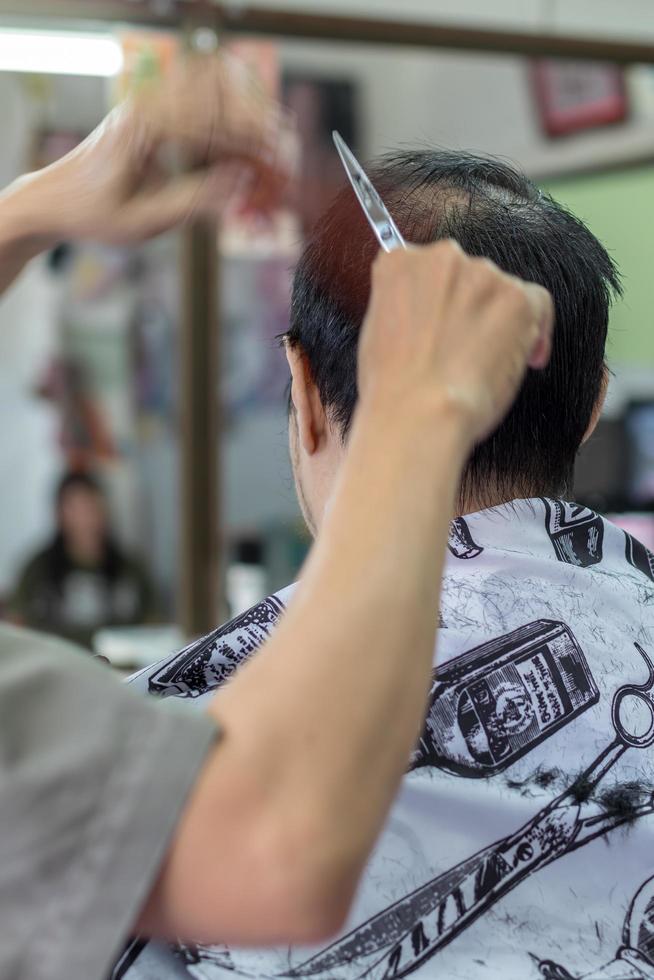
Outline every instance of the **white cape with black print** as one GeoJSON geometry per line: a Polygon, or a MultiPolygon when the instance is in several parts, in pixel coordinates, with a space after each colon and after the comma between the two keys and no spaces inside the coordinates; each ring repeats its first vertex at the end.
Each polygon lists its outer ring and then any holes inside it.
{"type": "MultiPolygon", "coordinates": [[[[654,978],[654,556],[624,532],[587,509],[559,501],[533,499],[470,515],[453,523],[438,633],[438,657],[426,725],[383,835],[368,866],[345,931],[333,941],[318,948],[257,950],[131,942],[117,965],[113,980],[234,980],[239,977],[333,980],[388,980],[409,975],[447,980],[583,980],[654,978]]],[[[197,707],[264,641],[291,595],[289,588],[182,653],[135,676],[133,684],[145,692],[178,697],[197,707]]]]}

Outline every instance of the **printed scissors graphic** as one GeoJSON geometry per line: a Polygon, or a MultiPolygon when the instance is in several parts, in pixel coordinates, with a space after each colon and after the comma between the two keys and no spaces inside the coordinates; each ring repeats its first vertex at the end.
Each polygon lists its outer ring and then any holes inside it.
{"type": "Polygon", "coordinates": [[[616,691],[612,702],[611,715],[615,737],[573,784],[514,833],[482,850],[400,900],[287,974],[292,977],[337,976],[339,968],[349,963],[350,977],[353,960],[362,959],[360,978],[368,980],[386,980],[407,975],[428,959],[532,873],[623,824],[654,812],[654,794],[645,792],[643,802],[610,812],[593,802],[593,792],[622,755],[630,748],[646,749],[654,745],[654,663],[639,644],[634,644],[648,667],[648,680],[642,684],[625,684],[616,691]],[[649,723],[640,733],[624,719],[629,697],[639,703],[649,715],[649,723]]]}
{"type": "Polygon", "coordinates": [[[653,942],[654,938],[654,922],[652,918],[652,903],[654,899],[654,878],[650,877],[641,886],[632,899],[623,924],[622,941],[613,960],[602,966],[575,976],[560,964],[552,960],[542,960],[532,953],[528,954],[537,967],[543,980],[605,980],[653,980],[654,976],[653,942]]]}
{"type": "Polygon", "coordinates": [[[348,146],[336,130],[332,134],[335,145],[352,186],[362,208],[383,250],[388,252],[407,247],[406,243],[385,205],[365,172],[348,146]]]}

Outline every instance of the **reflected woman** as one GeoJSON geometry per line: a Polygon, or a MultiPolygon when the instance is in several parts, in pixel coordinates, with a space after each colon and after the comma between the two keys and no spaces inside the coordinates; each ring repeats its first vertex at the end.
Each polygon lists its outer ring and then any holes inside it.
{"type": "Polygon", "coordinates": [[[135,625],[151,620],[154,613],[153,590],[146,574],[137,561],[123,552],[110,528],[106,498],[98,481],[87,472],[67,473],[61,480],[56,491],[56,532],[52,541],[29,561],[20,576],[9,610],[10,618],[22,625],[63,637],[90,648],[94,634],[103,627],[135,625]]]}

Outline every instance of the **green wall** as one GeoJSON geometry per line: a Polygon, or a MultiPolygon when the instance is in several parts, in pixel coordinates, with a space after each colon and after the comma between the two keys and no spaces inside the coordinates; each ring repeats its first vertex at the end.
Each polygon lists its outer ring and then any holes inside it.
{"type": "Polygon", "coordinates": [[[625,293],[624,300],[614,307],[610,327],[608,358],[614,364],[631,364],[641,367],[654,366],[654,203],[654,163],[651,167],[633,168],[608,174],[569,178],[547,182],[546,189],[584,221],[607,248],[621,271],[625,293]]]}

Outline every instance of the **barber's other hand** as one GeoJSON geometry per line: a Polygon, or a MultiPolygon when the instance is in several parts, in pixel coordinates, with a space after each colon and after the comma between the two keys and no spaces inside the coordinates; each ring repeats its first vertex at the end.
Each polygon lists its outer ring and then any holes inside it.
{"type": "Polygon", "coordinates": [[[23,233],[44,240],[93,240],[121,244],[147,239],[195,217],[219,214],[238,191],[254,207],[268,208],[275,203],[296,165],[297,143],[289,115],[263,93],[245,66],[230,56],[196,55],[179,61],[170,75],[156,82],[146,83],[128,100],[112,112],[82,145],[47,169],[22,179],[13,189],[22,197],[23,233]]]}
{"type": "Polygon", "coordinates": [[[423,247],[415,247],[377,256],[373,269],[371,298],[360,341],[359,376],[361,402],[391,406],[394,412],[407,411],[442,417],[442,412],[454,413],[462,422],[462,437],[469,440],[469,448],[490,434],[501,422],[517,394],[527,368],[544,368],[550,359],[554,312],[550,294],[543,288],[504,274],[490,260],[468,257],[455,242],[447,240],[423,247]]]}

